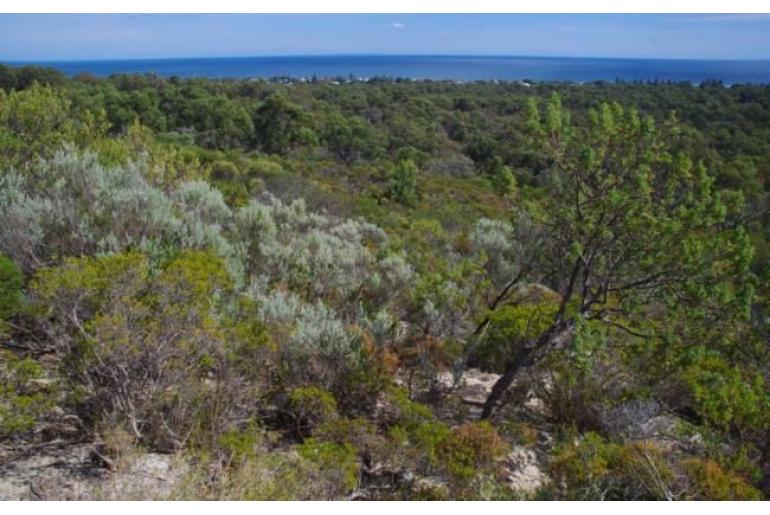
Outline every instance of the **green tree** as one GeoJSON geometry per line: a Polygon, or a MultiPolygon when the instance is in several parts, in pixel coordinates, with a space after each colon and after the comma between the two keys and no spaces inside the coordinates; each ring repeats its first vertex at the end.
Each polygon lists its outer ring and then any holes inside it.
{"type": "Polygon", "coordinates": [[[516,179],[510,167],[504,165],[499,157],[495,157],[487,170],[487,174],[496,193],[502,196],[508,195],[514,192],[516,188],[516,179]]]}
{"type": "Polygon", "coordinates": [[[585,129],[574,126],[558,95],[552,96],[542,116],[534,102],[530,104],[528,128],[534,141],[553,159],[549,175],[550,190],[534,213],[545,237],[539,264],[528,280],[543,282],[561,295],[559,306],[547,328],[507,358],[504,372],[487,399],[481,416],[489,417],[520,369],[539,362],[553,351],[567,346],[580,320],[596,320],[643,340],[656,337],[656,326],[650,322],[653,306],[657,312],[654,318],[669,322],[659,325],[657,336],[681,330],[672,320],[685,320],[681,331],[687,331],[690,324],[697,327],[727,328],[744,314],[752,295],[750,281],[751,245],[741,224],[729,216],[738,208],[713,189],[714,180],[703,166],[680,154],[670,152],[665,141],[675,126],[657,130],[652,119],[617,104],[604,104],[589,113],[589,124],[585,129]]]}
{"type": "Polygon", "coordinates": [[[62,144],[72,139],[74,127],[70,115],[71,102],[60,91],[34,83],[30,88],[20,91],[12,91],[9,95],[0,90],[0,165],[28,165],[34,157],[50,154],[59,149],[62,144]]]}
{"type": "Polygon", "coordinates": [[[331,114],[322,133],[322,138],[329,149],[340,159],[349,165],[362,157],[369,158],[375,157],[382,152],[384,147],[382,139],[372,126],[360,117],[352,117],[348,119],[339,114],[331,114]]]}
{"type": "Polygon", "coordinates": [[[282,154],[286,152],[301,139],[301,130],[305,125],[305,116],[301,107],[291,101],[282,94],[273,94],[265,99],[256,109],[253,116],[253,122],[255,143],[263,150],[268,153],[282,154]]]}
{"type": "Polygon", "coordinates": [[[391,173],[388,194],[389,197],[399,203],[406,205],[411,205],[415,203],[418,197],[417,182],[419,170],[415,164],[410,160],[399,161],[391,173]]]}

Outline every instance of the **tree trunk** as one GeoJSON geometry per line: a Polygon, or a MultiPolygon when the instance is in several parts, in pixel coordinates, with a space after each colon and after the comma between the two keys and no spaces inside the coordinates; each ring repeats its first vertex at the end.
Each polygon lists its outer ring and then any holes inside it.
{"type": "Polygon", "coordinates": [[[556,348],[566,343],[574,326],[572,322],[559,321],[537,339],[535,344],[520,351],[517,355],[507,366],[503,374],[493,386],[491,391],[484,404],[481,416],[481,420],[487,419],[491,416],[505,392],[512,383],[521,369],[532,365],[546,355],[552,348],[556,348]]]}
{"type": "Polygon", "coordinates": [[[481,416],[481,420],[487,419],[491,416],[500,400],[515,378],[519,371],[533,354],[535,349],[531,349],[520,352],[512,362],[508,364],[502,376],[494,384],[491,391],[484,404],[481,416]]]}

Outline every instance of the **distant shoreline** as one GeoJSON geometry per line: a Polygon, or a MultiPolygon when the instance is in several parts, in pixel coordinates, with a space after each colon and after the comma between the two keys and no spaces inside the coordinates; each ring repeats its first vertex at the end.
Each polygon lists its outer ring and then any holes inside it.
{"type": "Polygon", "coordinates": [[[69,61],[6,61],[9,66],[36,66],[53,68],[71,77],[81,74],[105,77],[115,74],[154,74],[165,77],[225,79],[253,79],[301,81],[324,80],[329,82],[347,80],[359,82],[373,79],[472,82],[484,81],[517,82],[551,82],[590,83],[598,81],[615,82],[686,82],[697,84],[707,80],[716,80],[728,84],[770,84],[770,60],[704,60],[613,58],[418,55],[408,56],[365,55],[325,55],[321,56],[281,56],[206,58],[93,60],[69,61]]]}

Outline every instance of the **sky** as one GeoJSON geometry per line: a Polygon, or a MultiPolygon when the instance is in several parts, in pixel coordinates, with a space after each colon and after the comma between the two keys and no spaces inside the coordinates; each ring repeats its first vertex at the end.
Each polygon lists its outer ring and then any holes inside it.
{"type": "Polygon", "coordinates": [[[286,55],[351,54],[420,54],[657,58],[684,59],[770,59],[770,14],[659,14],[637,15],[615,14],[499,14],[495,15],[415,14],[292,14],[288,15],[246,14],[217,15],[207,14],[0,14],[0,61],[26,61],[286,55]]]}

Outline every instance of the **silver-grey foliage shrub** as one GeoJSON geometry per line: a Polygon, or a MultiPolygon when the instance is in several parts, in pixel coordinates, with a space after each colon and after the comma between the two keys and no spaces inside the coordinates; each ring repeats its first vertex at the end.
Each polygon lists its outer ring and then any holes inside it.
{"type": "Polygon", "coordinates": [[[387,245],[387,236],[380,228],[360,220],[340,220],[321,213],[309,213],[303,200],[284,203],[272,196],[266,196],[243,207],[236,212],[233,233],[235,251],[250,281],[270,286],[283,285],[306,299],[320,298],[337,304],[365,290],[371,294],[384,291],[395,292],[411,279],[413,271],[400,255],[380,255],[387,245]]]}
{"type": "MultiPolygon", "coordinates": [[[[220,257],[228,258],[232,257],[233,250],[225,234],[225,228],[231,224],[233,215],[226,203],[220,191],[211,187],[206,181],[190,181],[180,185],[172,196],[175,207],[181,218],[177,232],[181,246],[185,248],[204,249],[209,248],[214,250],[220,257]]],[[[240,280],[241,268],[230,260],[231,272],[240,280]]]]}
{"type": "Polygon", "coordinates": [[[477,221],[470,235],[470,240],[473,251],[478,254],[482,254],[485,259],[485,268],[493,282],[501,282],[515,275],[515,266],[514,259],[515,245],[514,230],[512,226],[506,222],[482,218],[477,221]]]}
{"type": "MultiPolygon", "coordinates": [[[[0,174],[0,216],[4,229],[0,235],[0,250],[10,256],[27,271],[55,263],[60,257],[124,251],[133,248],[151,252],[163,245],[171,244],[186,248],[213,248],[221,257],[232,258],[233,251],[224,231],[231,225],[233,216],[219,191],[199,180],[182,184],[169,195],[146,181],[148,163],[144,160],[111,167],[102,166],[94,153],[80,153],[67,148],[56,153],[50,160],[42,161],[25,173],[10,171],[0,174]]],[[[234,272],[238,272],[237,262],[230,259],[234,272]]]]}
{"type": "Polygon", "coordinates": [[[24,269],[29,270],[53,263],[58,257],[121,251],[129,247],[142,247],[153,240],[168,239],[177,231],[180,223],[173,213],[173,206],[168,198],[144,179],[145,162],[141,161],[115,167],[102,167],[92,153],[81,154],[68,149],[57,152],[50,160],[43,161],[24,174],[14,171],[5,172],[0,179],[0,218],[4,227],[0,241],[0,250],[14,258],[24,269]]]}
{"type": "Polygon", "coordinates": [[[251,292],[260,305],[260,314],[263,320],[272,327],[282,327],[283,338],[276,333],[273,338],[278,338],[279,349],[294,378],[303,378],[328,389],[341,370],[359,364],[361,357],[361,334],[335,311],[319,300],[312,303],[305,302],[295,294],[281,291],[273,291],[269,293],[251,292]]]}
{"type": "Polygon", "coordinates": [[[399,297],[408,293],[416,274],[403,254],[389,252],[387,235],[376,226],[361,220],[341,219],[308,210],[303,199],[285,203],[267,194],[236,210],[231,210],[218,190],[201,180],[184,183],[167,193],[146,181],[148,163],[144,159],[111,168],[100,165],[96,155],[66,148],[22,174],[11,170],[0,175],[0,252],[7,254],[28,271],[55,264],[63,257],[119,252],[134,248],[153,254],[170,245],[183,248],[212,249],[226,260],[237,285],[249,286],[249,294],[261,304],[261,315],[267,323],[286,325],[286,349],[291,358],[299,361],[316,359],[356,361],[362,329],[368,331],[377,342],[393,342],[404,337],[405,326],[395,308],[407,304],[399,297]]]}

